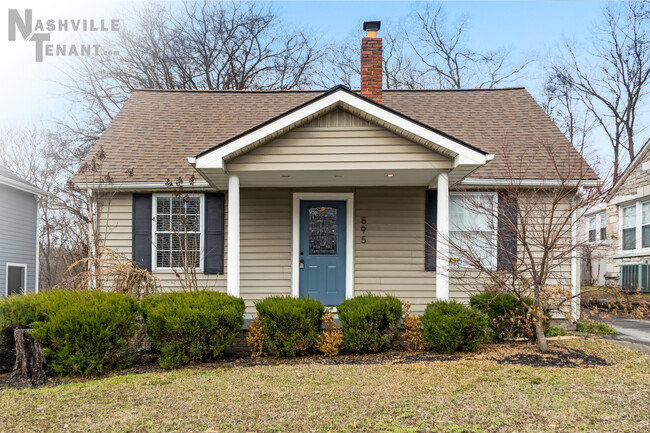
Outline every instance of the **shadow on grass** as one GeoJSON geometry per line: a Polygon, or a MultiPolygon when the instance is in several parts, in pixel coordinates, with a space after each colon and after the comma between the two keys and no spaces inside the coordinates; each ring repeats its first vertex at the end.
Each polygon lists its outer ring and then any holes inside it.
{"type": "MultiPolygon", "coordinates": [[[[395,350],[376,354],[357,355],[353,354],[344,354],[330,358],[314,354],[291,359],[266,356],[252,358],[246,354],[229,354],[222,358],[209,362],[191,364],[181,368],[186,369],[207,371],[222,368],[239,368],[265,366],[320,365],[344,366],[365,365],[394,365],[462,361],[491,361],[501,365],[515,365],[535,367],[576,368],[587,368],[612,365],[608,361],[596,355],[587,353],[581,350],[557,345],[550,346],[549,353],[539,354],[532,343],[502,343],[484,345],[475,353],[459,353],[451,355],[432,352],[407,352],[395,350]]],[[[53,386],[99,379],[106,377],[151,373],[163,373],[170,370],[164,370],[158,365],[156,353],[141,353],[132,367],[94,378],[48,378],[46,386],[53,386]]],[[[19,389],[32,387],[29,381],[22,377],[12,377],[9,373],[0,375],[0,389],[7,388],[19,389]]]]}

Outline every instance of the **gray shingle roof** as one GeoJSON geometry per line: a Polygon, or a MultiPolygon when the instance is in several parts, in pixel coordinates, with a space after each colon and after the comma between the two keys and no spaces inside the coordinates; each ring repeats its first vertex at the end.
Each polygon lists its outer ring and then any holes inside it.
{"type": "MultiPolygon", "coordinates": [[[[93,152],[101,147],[106,155],[102,171],[109,174],[117,182],[158,182],[179,177],[188,178],[193,174],[200,179],[186,159],[198,154],[320,95],[324,91],[212,91],[136,90],[128,100],[101,137],[93,152]],[[133,177],[126,173],[133,168],[133,177]]],[[[502,179],[512,177],[524,179],[597,179],[596,175],[548,116],[524,88],[447,90],[383,90],[383,105],[487,152],[495,154],[495,159],[474,173],[472,177],[502,179]]],[[[77,175],[76,181],[85,181],[77,175]]]]}

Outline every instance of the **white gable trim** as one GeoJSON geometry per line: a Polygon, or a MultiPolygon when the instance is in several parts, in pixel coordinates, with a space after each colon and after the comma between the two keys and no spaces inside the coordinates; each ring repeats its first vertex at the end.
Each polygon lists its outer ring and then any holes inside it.
{"type": "Polygon", "coordinates": [[[441,133],[432,130],[379,105],[370,102],[346,89],[338,89],[325,96],[262,126],[204,154],[194,158],[188,158],[189,162],[199,170],[207,168],[225,169],[224,160],[246,152],[265,139],[280,135],[304,121],[318,116],[337,107],[343,107],[349,110],[356,111],[367,114],[370,119],[376,122],[389,124],[406,136],[412,135],[422,139],[429,143],[432,150],[442,153],[454,159],[455,165],[485,165],[492,157],[448,137],[441,133]]]}

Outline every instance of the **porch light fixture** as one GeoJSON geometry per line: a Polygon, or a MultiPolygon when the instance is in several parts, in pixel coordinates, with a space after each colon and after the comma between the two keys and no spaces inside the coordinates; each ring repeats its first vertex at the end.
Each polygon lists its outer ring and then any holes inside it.
{"type": "Polygon", "coordinates": [[[386,174],[387,177],[394,177],[394,174],[386,174]]]}

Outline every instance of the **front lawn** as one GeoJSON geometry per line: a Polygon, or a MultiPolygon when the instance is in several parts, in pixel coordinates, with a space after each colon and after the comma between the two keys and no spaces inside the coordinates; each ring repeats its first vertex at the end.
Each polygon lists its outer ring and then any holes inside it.
{"type": "Polygon", "coordinates": [[[597,431],[620,432],[650,431],[650,415],[646,409],[650,398],[650,358],[605,341],[571,341],[551,344],[553,355],[539,357],[530,344],[483,346],[478,353],[458,356],[426,354],[415,356],[390,355],[340,357],[331,359],[308,357],[286,362],[267,359],[251,362],[246,359],[197,366],[177,371],[122,375],[96,380],[51,385],[37,389],[0,389],[0,430],[10,432],[58,431],[73,432],[265,432],[274,431],[321,432],[500,432],[597,431]]]}

